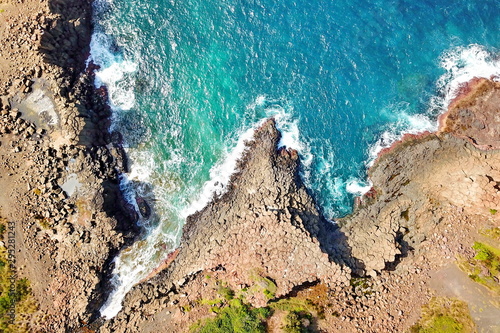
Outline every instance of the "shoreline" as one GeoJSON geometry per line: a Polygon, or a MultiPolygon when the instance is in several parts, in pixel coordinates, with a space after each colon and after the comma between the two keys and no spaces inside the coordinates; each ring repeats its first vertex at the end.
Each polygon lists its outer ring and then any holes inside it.
{"type": "MultiPolygon", "coordinates": [[[[140,331],[152,325],[149,320],[130,313],[153,314],[156,322],[169,322],[173,332],[183,332],[183,328],[208,315],[206,307],[195,305],[198,299],[217,297],[205,276],[214,275],[252,306],[265,307],[279,300],[300,295],[317,286],[328,290],[328,296],[338,299],[329,311],[344,315],[321,321],[321,327],[329,332],[357,332],[361,326],[363,332],[400,331],[407,329],[418,320],[419,308],[441,292],[432,289],[434,274],[454,262],[454,255],[470,257],[474,255],[470,248],[480,228],[500,226],[499,219],[490,212],[500,204],[500,199],[492,187],[475,187],[462,180],[463,172],[482,184],[490,183],[499,170],[490,170],[500,157],[498,150],[482,150],[454,133],[426,133],[418,135],[407,135],[380,156],[369,171],[374,187],[365,203],[356,209],[350,216],[340,219],[337,226],[329,225],[319,214],[297,175],[297,153],[277,148],[280,134],[270,119],[256,134],[255,142],[248,143],[248,149],[240,163],[239,172],[232,178],[228,192],[188,219],[183,231],[181,243],[172,261],[157,274],[135,286],[125,298],[123,307],[116,317],[101,324],[101,332],[111,332],[126,326],[140,331]],[[255,290],[257,281],[272,280],[277,289],[270,300],[262,299],[255,290]],[[361,279],[377,290],[373,296],[360,297],[352,282],[361,279]],[[282,196],[296,197],[300,193],[298,201],[313,204],[296,210],[287,204],[281,209],[282,196]],[[303,257],[296,255],[284,260],[279,255],[306,245],[308,254],[303,257]],[[306,236],[296,235],[291,243],[281,237],[298,230],[306,236]],[[288,263],[286,277],[280,275],[283,261],[288,263]],[[320,267],[337,264],[325,274],[320,267]],[[274,197],[274,188],[280,194],[271,202],[265,198],[274,197]],[[316,248],[321,249],[322,258],[313,255],[316,248]],[[384,319],[383,311],[390,311],[389,319],[384,319]],[[271,194],[260,194],[261,189],[269,189],[271,194]],[[252,184],[263,181],[264,186],[259,188],[252,184]],[[301,276],[304,268],[311,276],[301,276]],[[276,172],[275,176],[267,176],[267,172],[276,172]],[[272,179],[280,179],[279,184],[274,184],[272,179]],[[474,190],[475,196],[464,195],[474,190]],[[484,176],[484,172],[496,174],[484,176]]],[[[482,107],[474,109],[474,118],[495,112],[485,104],[495,103],[500,90],[493,85],[490,93],[474,94],[474,103],[482,107]]]]}
{"type": "Polygon", "coordinates": [[[135,210],[126,203],[119,190],[118,176],[127,169],[127,160],[119,141],[120,135],[108,132],[110,111],[106,101],[105,91],[94,88],[92,67],[86,68],[91,32],[91,1],[27,1],[19,8],[3,2],[1,15],[6,18],[0,29],[0,36],[5,40],[8,33],[13,36],[0,54],[7,64],[17,64],[18,67],[0,67],[0,79],[4,90],[1,102],[3,124],[0,151],[4,160],[0,185],[7,189],[1,199],[2,216],[16,224],[19,275],[28,279],[39,310],[30,316],[39,320],[30,323],[32,331],[63,332],[79,328],[82,322],[90,322],[99,316],[99,309],[108,294],[113,260],[118,252],[132,242],[138,233],[135,223],[135,210]],[[37,113],[42,104],[44,114],[37,113]],[[40,313],[45,313],[44,319],[38,318],[40,313]],[[23,44],[22,52],[15,51],[23,44]]]}
{"type": "MultiPolygon", "coordinates": [[[[121,146],[119,133],[109,133],[111,111],[107,103],[107,90],[93,86],[94,66],[84,67],[91,30],[91,1],[41,1],[27,0],[24,7],[15,9],[10,2],[9,23],[0,30],[3,39],[8,29],[15,29],[21,41],[7,55],[21,64],[16,68],[0,67],[0,80],[5,90],[0,99],[0,156],[0,186],[6,190],[0,196],[1,216],[15,226],[18,274],[28,279],[39,308],[30,315],[30,330],[54,332],[88,332],[153,331],[164,325],[174,332],[182,332],[198,320],[210,316],[215,306],[221,311],[231,302],[221,300],[207,307],[210,302],[221,299],[221,289],[227,288],[249,307],[266,308],[281,301],[302,297],[322,309],[324,315],[312,319],[317,328],[330,332],[360,332],[403,331],[418,321],[420,307],[441,291],[432,288],[434,274],[453,264],[455,256],[475,257],[471,245],[478,239],[479,228],[500,228],[498,181],[500,177],[500,134],[494,117],[500,97],[500,84],[484,79],[475,80],[464,88],[440,119],[443,125],[436,133],[408,134],[379,155],[369,171],[374,185],[362,204],[335,225],[325,220],[298,174],[299,160],[296,150],[277,148],[281,135],[272,118],[256,130],[229,182],[227,191],[187,218],[179,247],[167,256],[164,263],[126,294],[121,312],[112,320],[103,320],[99,311],[111,291],[113,260],[120,250],[133,242],[140,230],[135,224],[138,214],[119,191],[119,175],[127,170],[127,158],[121,146]],[[48,106],[43,116],[36,113],[41,102],[48,106]],[[33,28],[21,29],[29,18],[33,18],[33,28]],[[35,108],[29,102],[36,97],[35,108]]],[[[268,320],[268,325],[279,331],[284,310],[277,310],[268,320]]]]}

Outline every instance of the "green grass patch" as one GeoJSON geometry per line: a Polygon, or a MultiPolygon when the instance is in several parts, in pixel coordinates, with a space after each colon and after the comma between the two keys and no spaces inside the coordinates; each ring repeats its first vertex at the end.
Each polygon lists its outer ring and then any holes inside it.
{"type": "Polygon", "coordinates": [[[262,276],[256,273],[252,273],[251,278],[255,283],[253,287],[248,291],[252,293],[257,292],[262,292],[268,300],[274,299],[276,296],[277,286],[274,281],[267,277],[262,276]]]}
{"type": "Polygon", "coordinates": [[[282,329],[286,333],[310,333],[314,332],[310,326],[312,322],[313,318],[312,314],[307,312],[298,312],[292,311],[287,314],[284,319],[284,325],[282,329]]]}
{"type": "Polygon", "coordinates": [[[233,299],[235,295],[234,291],[231,288],[224,284],[219,284],[218,287],[217,291],[224,299],[228,300],[228,301],[233,299]]]}
{"type": "Polygon", "coordinates": [[[315,305],[311,300],[292,297],[291,298],[281,299],[277,301],[269,303],[269,307],[274,310],[279,310],[288,312],[284,319],[283,327],[282,328],[285,333],[302,333],[313,332],[310,327],[310,325],[314,319],[314,315],[321,319],[324,319],[324,310],[315,305]]]}
{"type": "Polygon", "coordinates": [[[210,318],[202,320],[190,327],[190,333],[265,333],[266,331],[264,323],[271,314],[271,310],[268,308],[254,308],[244,302],[240,299],[233,299],[229,301],[228,306],[220,310],[216,318],[210,318]]]}
{"type": "Polygon", "coordinates": [[[490,213],[493,215],[495,215],[497,213],[497,209],[490,209],[490,213]]]}
{"type": "Polygon", "coordinates": [[[50,229],[52,226],[49,219],[41,216],[35,216],[35,219],[38,223],[41,228],[45,230],[50,229]]]}
{"type": "Polygon", "coordinates": [[[350,280],[350,284],[356,296],[365,296],[373,294],[373,290],[371,282],[372,281],[368,278],[353,278],[350,280]]]}
{"type": "Polygon", "coordinates": [[[279,301],[269,302],[268,304],[271,309],[292,312],[307,312],[309,313],[318,312],[317,307],[310,300],[306,300],[294,297],[290,297],[292,298],[288,298],[277,300],[279,301]]]}
{"type": "MultiPolygon", "coordinates": [[[[4,246],[0,246],[0,332],[9,333],[21,333],[31,331],[28,326],[28,317],[39,309],[31,293],[31,289],[29,281],[24,278],[22,279],[10,280],[14,273],[9,264],[7,248],[4,246]],[[15,306],[15,314],[14,323],[10,323],[11,319],[9,315],[13,306],[15,306]]],[[[7,227],[5,219],[0,219],[0,237],[4,240],[7,227]]]]}
{"type": "Polygon", "coordinates": [[[475,242],[472,247],[476,253],[472,259],[459,261],[458,265],[460,269],[467,273],[472,280],[485,286],[496,293],[500,295],[500,285],[498,282],[500,278],[500,249],[483,242],[475,242]]]}
{"type": "Polygon", "coordinates": [[[480,233],[485,236],[495,240],[500,240],[500,228],[497,227],[489,229],[481,230],[480,233]]]}
{"type": "Polygon", "coordinates": [[[474,322],[472,321],[468,307],[466,303],[457,299],[439,297],[435,297],[430,300],[430,302],[422,307],[422,314],[420,320],[408,330],[413,333],[469,333],[476,332],[474,322]]]}

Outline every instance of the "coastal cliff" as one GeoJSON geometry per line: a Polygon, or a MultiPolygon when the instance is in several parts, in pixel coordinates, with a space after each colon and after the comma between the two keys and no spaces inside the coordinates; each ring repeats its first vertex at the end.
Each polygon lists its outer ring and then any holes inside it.
{"type": "Polygon", "coordinates": [[[136,235],[134,211],[126,205],[119,191],[119,174],[126,170],[126,160],[118,140],[114,140],[109,132],[110,113],[105,92],[96,93],[93,83],[93,72],[85,72],[91,34],[91,2],[87,1],[55,1],[0,1],[1,16],[0,25],[1,50],[0,55],[0,155],[2,159],[0,166],[0,214],[9,227],[9,241],[5,232],[2,245],[15,247],[15,256],[9,257],[9,271],[2,271],[14,280],[25,281],[29,286],[23,295],[30,294],[32,306],[27,310],[17,303],[14,322],[2,313],[1,330],[8,332],[68,332],[80,327],[95,317],[109,290],[108,283],[113,258],[125,244],[130,243],[136,235]]]}
{"type": "Polygon", "coordinates": [[[247,150],[225,194],[188,219],[179,248],[172,255],[158,274],[136,286],[125,298],[123,310],[114,319],[101,326],[100,332],[156,332],[161,325],[168,325],[170,332],[182,332],[198,318],[209,315],[200,305],[201,300],[216,297],[215,286],[202,276],[210,276],[220,282],[254,306],[266,306],[280,299],[303,293],[319,283],[326,287],[330,315],[318,324],[320,329],[327,332],[361,332],[404,331],[416,321],[420,308],[436,293],[431,287],[434,272],[453,262],[457,256],[473,256],[471,248],[478,230],[499,226],[499,218],[494,214],[500,205],[498,187],[500,176],[500,152],[494,149],[497,140],[499,84],[488,80],[477,80],[459,97],[468,103],[454,102],[446,116],[446,124],[439,132],[405,137],[380,155],[368,174],[374,186],[351,215],[338,220],[336,225],[324,220],[298,177],[298,159],[296,152],[278,147],[279,135],[272,119],[257,130],[253,141],[247,143],[247,150]],[[488,126],[475,126],[474,130],[461,124],[474,124],[483,119],[489,119],[488,126]],[[369,293],[360,291],[360,277],[369,293]],[[270,280],[275,287],[271,296],[268,291],[270,280]]]}
{"type": "MultiPolygon", "coordinates": [[[[112,320],[99,319],[99,310],[111,289],[109,281],[113,257],[139,233],[135,224],[137,213],[126,203],[119,190],[119,175],[127,170],[127,161],[120,144],[120,133],[109,133],[110,115],[105,89],[93,88],[92,64],[86,69],[91,29],[91,5],[89,1],[25,1],[22,7],[11,1],[0,2],[4,21],[0,24],[1,50],[0,75],[0,175],[0,214],[15,227],[16,276],[29,279],[32,295],[38,304],[31,314],[23,313],[10,331],[61,332],[184,332],[201,318],[212,318],[230,304],[234,297],[249,307],[275,309],[266,320],[267,331],[280,333],[285,312],[283,304],[290,300],[316,314],[316,318],[302,318],[301,323],[311,330],[330,332],[403,332],[417,322],[421,307],[443,292],[436,287],[436,276],[459,258],[474,258],[476,254],[471,247],[481,235],[477,232],[499,227],[500,191],[499,113],[500,83],[480,78],[469,83],[441,118],[439,132],[405,137],[379,156],[369,173],[374,188],[360,202],[352,214],[334,222],[326,220],[299,177],[300,162],[297,152],[278,145],[280,134],[272,118],[258,128],[225,192],[187,220],[180,244],[150,276],[132,289],[123,301],[123,310],[112,320]]],[[[499,315],[497,307],[489,318],[477,312],[472,314],[477,326],[487,331],[499,315]]],[[[453,286],[444,281],[441,290],[453,286]]]]}

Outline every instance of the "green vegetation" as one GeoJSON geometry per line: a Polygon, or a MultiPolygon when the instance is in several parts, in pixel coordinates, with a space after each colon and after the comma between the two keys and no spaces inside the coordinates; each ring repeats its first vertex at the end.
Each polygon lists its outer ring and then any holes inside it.
{"type": "Polygon", "coordinates": [[[309,300],[305,300],[294,297],[289,298],[281,299],[277,301],[269,303],[269,307],[274,310],[278,310],[292,312],[306,312],[310,313],[314,312],[318,312],[317,307],[309,300]]]}
{"type": "Polygon", "coordinates": [[[493,228],[480,231],[481,234],[494,240],[500,240],[500,228],[498,227],[494,228],[493,228]]]}
{"type": "Polygon", "coordinates": [[[356,296],[364,296],[371,295],[373,292],[371,281],[369,278],[353,278],[350,280],[350,284],[356,296]]]}
{"type": "Polygon", "coordinates": [[[309,326],[313,318],[311,314],[307,312],[298,312],[292,311],[287,314],[284,320],[284,324],[283,331],[287,333],[306,333],[313,332],[309,326]]]}
{"type": "Polygon", "coordinates": [[[222,297],[228,301],[234,298],[235,294],[233,290],[227,286],[223,284],[220,284],[217,291],[222,297]]]}
{"type": "Polygon", "coordinates": [[[472,280],[485,286],[496,293],[500,294],[500,285],[498,282],[500,278],[500,249],[483,242],[475,242],[472,248],[477,252],[473,259],[459,261],[459,268],[466,272],[472,280]]]}
{"type": "Polygon", "coordinates": [[[277,301],[269,303],[269,307],[274,310],[279,310],[288,312],[284,320],[284,331],[288,333],[303,333],[312,332],[309,327],[314,318],[315,313],[319,319],[324,319],[324,309],[315,305],[311,300],[292,297],[291,298],[281,299],[277,301]]]}
{"type": "Polygon", "coordinates": [[[52,225],[51,224],[49,219],[41,216],[34,216],[35,220],[37,221],[41,228],[45,230],[50,229],[52,225]]]}
{"type": "Polygon", "coordinates": [[[201,321],[195,324],[190,328],[190,332],[195,333],[262,333],[266,332],[264,321],[272,314],[269,308],[253,308],[249,305],[245,303],[240,299],[233,299],[229,301],[228,306],[220,310],[216,318],[209,318],[201,321]]]}
{"type": "Polygon", "coordinates": [[[210,306],[210,311],[218,315],[214,318],[207,318],[199,321],[190,327],[190,333],[229,333],[233,332],[238,333],[253,333],[266,332],[266,322],[271,315],[275,313],[283,319],[282,330],[288,333],[304,333],[311,332],[312,323],[315,317],[324,318],[324,312],[323,307],[316,306],[311,300],[296,297],[274,300],[277,287],[275,283],[270,279],[257,274],[253,274],[252,279],[256,283],[248,288],[243,288],[240,292],[236,293],[225,283],[221,281],[216,281],[215,286],[217,291],[221,297],[213,300],[201,300],[197,301],[197,305],[206,305],[210,306]],[[257,292],[266,296],[268,300],[268,307],[258,308],[254,308],[244,300],[250,295],[258,298],[257,292]]]}
{"type": "Polygon", "coordinates": [[[277,288],[276,284],[270,278],[266,277],[264,277],[256,273],[255,273],[250,276],[255,283],[255,285],[248,291],[251,292],[262,292],[268,300],[275,298],[276,294],[277,288]]]}
{"type": "Polygon", "coordinates": [[[421,318],[418,323],[417,323],[410,328],[409,332],[414,333],[469,333],[476,332],[473,321],[471,319],[468,307],[466,303],[457,299],[443,298],[444,297],[436,298],[437,297],[430,299],[430,302],[422,307],[422,313],[421,318]]]}
{"type": "Polygon", "coordinates": [[[495,215],[497,213],[497,209],[490,209],[490,213],[493,215],[495,215]]]}
{"type": "MultiPolygon", "coordinates": [[[[11,280],[14,273],[9,264],[7,248],[3,245],[0,248],[0,332],[11,333],[20,333],[29,331],[26,319],[32,314],[38,310],[38,306],[31,295],[31,289],[28,279],[21,279],[11,280]],[[12,306],[15,306],[15,316],[14,323],[9,323],[13,320],[9,315],[12,311],[12,306]]],[[[7,228],[5,219],[0,219],[0,239],[5,242],[5,238],[4,234],[7,228]]]]}
{"type": "Polygon", "coordinates": [[[193,308],[189,305],[186,305],[182,306],[182,311],[185,312],[190,312],[192,309],[193,308]]]}

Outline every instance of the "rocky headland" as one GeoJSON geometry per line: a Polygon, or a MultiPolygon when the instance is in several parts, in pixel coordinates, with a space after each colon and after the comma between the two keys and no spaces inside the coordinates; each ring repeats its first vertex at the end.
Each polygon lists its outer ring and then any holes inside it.
{"type": "Polygon", "coordinates": [[[433,297],[457,297],[467,301],[478,332],[499,332],[498,296],[479,288],[475,299],[457,291],[456,278],[475,283],[453,265],[473,260],[477,254],[471,246],[485,237],[485,231],[499,228],[500,190],[500,83],[479,78],[466,85],[441,118],[439,132],[405,137],[380,155],[368,172],[374,188],[359,200],[353,214],[333,222],[326,220],[297,174],[300,167],[297,152],[277,146],[281,136],[272,119],[262,124],[250,141],[226,192],[187,220],[179,246],[151,276],[134,287],[124,300],[121,312],[110,321],[99,317],[99,310],[110,291],[109,281],[113,257],[137,235],[137,213],[124,201],[119,190],[119,175],[127,170],[127,159],[120,145],[120,134],[109,132],[110,114],[105,89],[94,89],[92,67],[86,68],[91,32],[91,1],[45,0],[0,1],[0,156],[0,215],[14,226],[15,242],[14,272],[18,278],[28,278],[37,309],[18,317],[15,324],[2,329],[12,332],[187,332],[199,319],[216,317],[235,298],[253,308],[273,308],[264,321],[268,332],[282,332],[292,303],[315,314],[300,321],[302,329],[321,332],[404,332],[417,322],[433,297]],[[479,309],[474,301],[498,304],[479,309]]]}
{"type": "MultiPolygon", "coordinates": [[[[284,298],[317,293],[316,288],[324,288],[318,296],[327,315],[316,323],[316,330],[324,332],[401,332],[410,328],[418,319],[421,307],[440,291],[431,288],[434,274],[461,257],[475,256],[471,246],[481,230],[498,227],[499,221],[496,211],[499,206],[500,154],[496,149],[500,91],[499,83],[488,80],[475,80],[451,106],[438,132],[405,137],[380,155],[368,174],[375,187],[360,202],[353,214],[332,223],[324,220],[297,174],[298,160],[296,152],[276,147],[280,137],[272,119],[258,129],[248,148],[228,191],[187,220],[180,246],[158,274],[136,286],[125,299],[123,311],[100,328],[100,332],[158,332],[160,327],[168,327],[170,332],[184,332],[197,319],[210,314],[203,300],[216,298],[220,282],[253,306],[262,307],[284,298]],[[480,122],[486,126],[474,126],[480,122]]],[[[482,332],[499,329],[493,317],[478,322],[482,332]]],[[[280,324],[273,323],[272,316],[267,325],[269,331],[280,331],[280,324]]],[[[498,307],[493,314],[500,314],[498,307]]]]}

